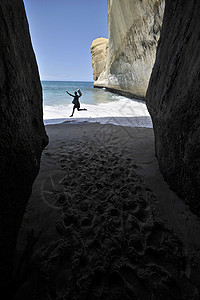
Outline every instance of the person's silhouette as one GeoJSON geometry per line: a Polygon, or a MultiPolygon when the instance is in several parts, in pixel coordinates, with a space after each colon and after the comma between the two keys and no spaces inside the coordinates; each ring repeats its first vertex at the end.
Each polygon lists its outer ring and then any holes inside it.
{"type": "Polygon", "coordinates": [[[79,94],[79,96],[75,90],[75,95],[70,94],[67,90],[66,92],[69,93],[67,94],[75,98],[73,100],[72,102],[74,105],[72,113],[73,114],[69,117],[72,117],[76,108],[77,108],[78,111],[88,110],[84,108],[85,109],[80,109],[80,105],[79,98],[80,98],[82,94],[80,90],[78,90],[79,94]]]}

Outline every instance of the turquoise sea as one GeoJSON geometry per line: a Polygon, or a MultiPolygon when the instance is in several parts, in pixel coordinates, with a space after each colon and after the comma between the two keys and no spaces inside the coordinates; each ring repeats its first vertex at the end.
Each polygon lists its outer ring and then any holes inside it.
{"type": "Polygon", "coordinates": [[[92,82],[57,81],[42,81],[44,120],[45,124],[49,124],[60,123],[64,121],[76,122],[91,122],[112,123],[117,125],[121,125],[145,127],[152,127],[151,119],[147,110],[145,102],[134,99],[131,99],[108,92],[106,89],[100,89],[94,88],[92,82]],[[80,100],[81,108],[86,108],[88,111],[79,111],[75,110],[74,116],[70,118],[73,106],[72,102],[73,98],[69,96],[66,92],[67,91],[72,94],[79,89],[80,89],[82,93],[80,100]]]}
{"type": "Polygon", "coordinates": [[[44,104],[45,105],[52,106],[69,104],[72,99],[71,97],[66,94],[66,90],[67,90],[72,94],[79,89],[82,91],[82,98],[80,98],[80,102],[87,104],[96,105],[102,103],[106,103],[117,100],[116,99],[116,95],[106,91],[102,89],[97,89],[93,87],[93,82],[76,82],[70,81],[66,82],[62,81],[42,81],[44,104]]]}

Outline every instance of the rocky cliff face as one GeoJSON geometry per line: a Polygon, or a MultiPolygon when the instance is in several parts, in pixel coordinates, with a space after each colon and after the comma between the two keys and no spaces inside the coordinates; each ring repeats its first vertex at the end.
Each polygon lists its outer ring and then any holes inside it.
{"type": "Polygon", "coordinates": [[[108,40],[109,39],[103,38],[97,38],[97,39],[93,41],[91,48],[92,61],[93,73],[93,77],[94,81],[97,81],[101,73],[105,71],[106,67],[107,58],[108,40]]]}
{"type": "Polygon", "coordinates": [[[47,137],[43,126],[42,103],[42,93],[37,66],[30,39],[28,25],[22,0],[1,0],[0,5],[0,66],[0,139],[1,169],[0,167],[0,243],[1,247],[0,254],[0,287],[2,288],[8,283],[11,278],[12,264],[17,236],[28,199],[31,193],[32,184],[39,170],[41,152],[47,143],[47,137]]]}
{"type": "Polygon", "coordinates": [[[143,99],[145,96],[149,80],[155,60],[157,44],[160,35],[160,31],[162,23],[164,8],[164,0],[157,1],[153,0],[149,1],[145,0],[141,1],[137,0],[132,1],[128,0],[120,1],[122,0],[108,0],[108,13],[109,35],[108,56],[106,66],[106,70],[102,72],[98,78],[94,83],[94,87],[106,87],[112,90],[117,91],[123,94],[131,95],[137,98],[143,99]]]}
{"type": "Polygon", "coordinates": [[[147,104],[153,120],[156,142],[156,152],[162,174],[172,189],[176,191],[190,206],[192,210],[200,215],[200,204],[199,200],[200,190],[200,107],[199,103],[200,97],[200,20],[200,1],[177,1],[167,0],[162,32],[155,64],[151,78],[147,94],[147,104]]]}

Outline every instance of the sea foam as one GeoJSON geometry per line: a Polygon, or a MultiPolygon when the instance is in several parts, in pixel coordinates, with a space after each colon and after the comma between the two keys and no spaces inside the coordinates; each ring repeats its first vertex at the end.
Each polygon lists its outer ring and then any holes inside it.
{"type": "Polygon", "coordinates": [[[115,100],[107,103],[101,103],[94,105],[81,102],[81,108],[86,108],[88,111],[79,111],[75,110],[74,116],[70,118],[73,106],[72,104],[56,105],[52,106],[44,105],[44,121],[45,125],[50,124],[54,124],[61,123],[67,121],[74,123],[87,122],[99,122],[102,124],[108,123],[118,125],[136,127],[143,127],[152,128],[152,123],[151,118],[148,111],[145,103],[141,101],[128,98],[116,95],[115,100]]]}

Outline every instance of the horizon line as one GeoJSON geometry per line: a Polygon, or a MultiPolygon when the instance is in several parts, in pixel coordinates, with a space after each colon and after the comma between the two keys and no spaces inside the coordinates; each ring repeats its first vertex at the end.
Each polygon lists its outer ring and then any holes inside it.
{"type": "Polygon", "coordinates": [[[55,82],[95,82],[93,81],[79,80],[75,81],[77,80],[48,80],[40,79],[41,83],[42,81],[55,82]]]}

